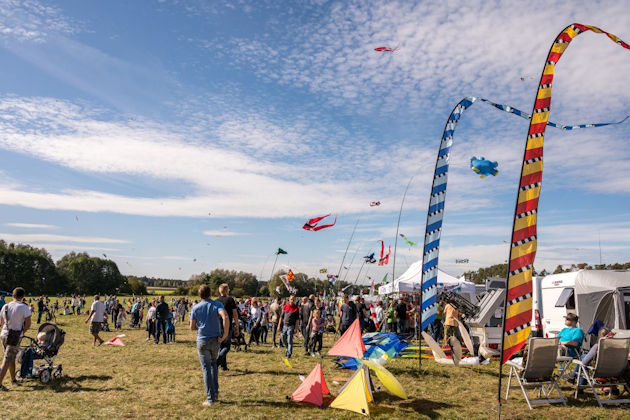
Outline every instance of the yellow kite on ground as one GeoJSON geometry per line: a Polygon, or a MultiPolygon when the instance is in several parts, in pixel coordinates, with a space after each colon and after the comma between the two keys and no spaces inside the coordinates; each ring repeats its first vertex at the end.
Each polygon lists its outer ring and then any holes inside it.
{"type": "Polygon", "coordinates": [[[373,370],[376,374],[379,380],[388,391],[394,395],[400,397],[398,398],[407,399],[407,395],[399,381],[384,367],[376,363],[372,362],[368,360],[363,360],[363,364],[373,370]]]}
{"type": "Polygon", "coordinates": [[[351,411],[368,416],[369,416],[369,410],[368,403],[372,401],[373,399],[366,371],[368,367],[360,367],[342,388],[339,393],[339,394],[331,404],[330,407],[342,409],[351,411]]]}

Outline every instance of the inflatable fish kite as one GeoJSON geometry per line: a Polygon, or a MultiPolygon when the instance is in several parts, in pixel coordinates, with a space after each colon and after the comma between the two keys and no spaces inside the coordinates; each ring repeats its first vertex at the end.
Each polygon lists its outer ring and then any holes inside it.
{"type": "Polygon", "coordinates": [[[328,214],[323,216],[310,219],[303,225],[303,229],[306,230],[317,231],[334,226],[336,223],[337,218],[335,217],[333,223],[329,224],[322,225],[318,225],[319,222],[324,219],[330,216],[332,214],[328,214]]]}
{"type": "Polygon", "coordinates": [[[484,178],[489,175],[495,176],[499,173],[497,169],[498,163],[489,161],[482,157],[479,159],[473,156],[470,162],[470,166],[473,171],[480,175],[481,178],[484,178]]]}

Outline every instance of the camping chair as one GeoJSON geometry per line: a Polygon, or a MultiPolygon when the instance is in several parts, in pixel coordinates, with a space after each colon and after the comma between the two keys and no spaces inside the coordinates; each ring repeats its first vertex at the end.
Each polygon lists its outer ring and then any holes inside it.
{"type": "Polygon", "coordinates": [[[554,372],[558,351],[559,338],[530,338],[528,344],[528,355],[524,367],[522,360],[511,360],[507,362],[510,367],[506,396],[506,400],[508,399],[512,376],[517,380],[530,409],[533,409],[532,405],[562,403],[566,406],[567,400],[562,393],[554,377],[554,372]],[[530,400],[526,388],[538,390],[538,399],[534,400],[530,400]],[[555,389],[561,398],[549,398],[555,389]]]}
{"type": "Polygon", "coordinates": [[[576,398],[580,389],[590,387],[600,407],[604,404],[625,404],[630,403],[630,399],[601,400],[596,388],[609,387],[620,385],[623,387],[623,391],[630,393],[630,385],[625,377],[626,370],[628,366],[628,355],[630,348],[630,338],[599,338],[595,367],[584,365],[580,360],[574,360],[574,362],[579,368],[576,384],[575,396],[576,398]],[[581,376],[585,378],[588,384],[583,386],[579,384],[581,376]]]}

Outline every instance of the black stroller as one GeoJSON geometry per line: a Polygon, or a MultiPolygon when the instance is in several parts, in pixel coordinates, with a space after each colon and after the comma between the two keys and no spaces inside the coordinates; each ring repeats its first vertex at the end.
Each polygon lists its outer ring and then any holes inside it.
{"type": "Polygon", "coordinates": [[[52,323],[42,323],[39,328],[37,336],[44,332],[46,335],[44,340],[41,344],[35,339],[24,335],[23,339],[31,340],[28,345],[22,347],[22,364],[27,363],[33,367],[27,372],[25,378],[39,379],[44,384],[48,383],[52,377],[59,378],[62,373],[62,364],[55,365],[54,362],[60,347],[64,344],[65,332],[52,323]],[[32,361],[26,361],[26,356],[28,352],[32,352],[32,361]],[[42,360],[46,362],[37,366],[33,363],[36,360],[42,360]]]}

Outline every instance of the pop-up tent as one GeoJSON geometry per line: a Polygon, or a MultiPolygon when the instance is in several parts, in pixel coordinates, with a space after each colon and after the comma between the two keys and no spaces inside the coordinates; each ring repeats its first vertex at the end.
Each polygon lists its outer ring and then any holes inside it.
{"type": "MultiPolygon", "coordinates": [[[[404,273],[393,282],[379,287],[379,295],[385,295],[395,293],[407,292],[408,293],[420,291],[420,287],[422,275],[422,261],[417,261],[410,266],[404,273]]],[[[438,288],[443,288],[461,294],[473,303],[477,302],[474,283],[465,280],[463,277],[459,278],[454,277],[438,269],[438,277],[437,282],[438,288]]]]}
{"type": "Polygon", "coordinates": [[[596,270],[580,270],[575,273],[575,297],[580,326],[585,330],[596,320],[602,321],[605,325],[618,330],[629,330],[630,306],[630,271],[596,270]]]}

